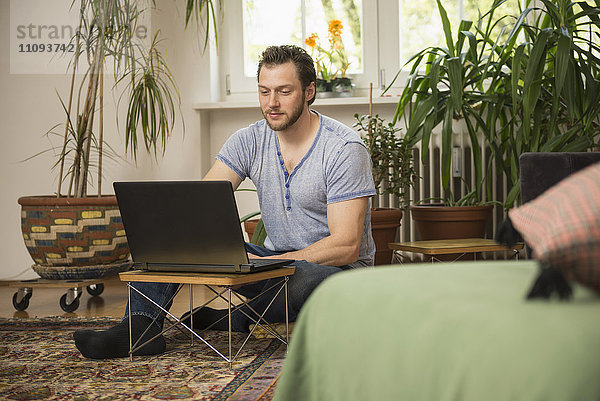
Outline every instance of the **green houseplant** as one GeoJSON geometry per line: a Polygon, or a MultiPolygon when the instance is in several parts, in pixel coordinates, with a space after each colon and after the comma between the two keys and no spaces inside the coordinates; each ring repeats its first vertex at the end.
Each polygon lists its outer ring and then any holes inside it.
{"type": "Polygon", "coordinates": [[[497,47],[494,61],[488,75],[489,87],[479,112],[481,125],[499,166],[505,173],[510,191],[506,200],[507,208],[519,201],[520,185],[518,162],[521,154],[525,152],[577,152],[597,149],[600,135],[600,57],[600,2],[574,2],[566,0],[541,0],[539,8],[528,5],[516,19],[512,32],[501,46],[497,47]]]}
{"type": "Polygon", "coordinates": [[[410,203],[410,188],[413,187],[418,177],[415,171],[412,148],[404,137],[396,135],[402,130],[391,123],[387,123],[378,115],[361,115],[355,114],[354,116],[357,121],[354,125],[358,132],[363,134],[363,139],[371,157],[373,178],[377,195],[386,194],[391,195],[398,199],[400,209],[406,210],[410,203]]]}
{"type": "MultiPolygon", "coordinates": [[[[79,11],[79,22],[72,41],[76,49],[70,66],[70,90],[68,96],[60,98],[65,114],[64,136],[55,167],[59,170],[57,195],[25,197],[19,199],[22,209],[22,230],[26,245],[35,263],[33,268],[41,277],[52,279],[94,278],[127,268],[129,252],[115,197],[101,195],[102,161],[105,154],[104,131],[104,114],[105,70],[110,63],[114,72],[113,92],[121,91],[119,104],[125,105],[125,123],[123,127],[127,149],[135,158],[141,142],[148,153],[158,155],[174,127],[179,98],[174,79],[160,50],[160,41],[156,33],[147,47],[134,39],[143,14],[150,13],[157,5],[153,2],[144,3],[133,0],[82,0],[71,3],[79,11]],[[97,172],[97,194],[88,197],[88,187],[93,167],[97,172]],[[69,184],[64,196],[62,188],[64,183],[69,184]]],[[[210,26],[216,33],[215,6],[216,0],[186,0],[186,25],[193,21],[206,27],[204,46],[208,44],[210,26]]]]}
{"type": "Polygon", "coordinates": [[[406,64],[411,66],[407,84],[400,97],[394,120],[396,124],[403,117],[406,125],[406,139],[411,146],[420,145],[423,164],[428,156],[432,131],[441,125],[441,179],[446,192],[445,205],[412,205],[411,211],[422,239],[441,239],[438,235],[448,238],[482,237],[485,233],[485,226],[494,206],[488,201],[484,182],[490,182],[489,173],[493,170],[483,165],[481,151],[481,121],[479,110],[487,94],[487,81],[491,63],[499,43],[491,38],[496,27],[505,17],[496,18],[495,11],[502,2],[497,0],[489,11],[481,17],[475,26],[472,21],[461,20],[456,36],[452,31],[450,21],[440,0],[436,2],[441,19],[447,47],[428,47],[414,55],[406,64]],[[463,123],[469,137],[475,185],[465,196],[455,200],[450,190],[450,180],[451,160],[456,128],[459,121],[463,123]],[[448,227],[448,234],[442,234],[442,228],[429,224],[444,221],[448,227]]]}
{"type": "Polygon", "coordinates": [[[387,123],[378,115],[372,115],[372,102],[370,102],[369,114],[361,116],[355,114],[356,121],[353,126],[362,136],[371,158],[373,180],[378,195],[384,194],[391,195],[398,201],[398,208],[388,208],[374,207],[371,211],[371,219],[372,233],[376,246],[375,264],[378,265],[391,263],[392,253],[387,244],[395,241],[397,230],[401,223],[402,213],[410,203],[410,190],[418,178],[414,168],[413,150],[404,137],[398,134],[400,130],[391,123],[387,123]]]}
{"type": "Polygon", "coordinates": [[[584,151],[597,147],[600,100],[598,88],[600,70],[598,61],[599,3],[541,0],[542,7],[527,7],[518,15],[494,15],[505,0],[497,0],[475,25],[468,21],[461,21],[456,41],[454,41],[448,18],[440,0],[438,6],[446,39],[447,48],[427,48],[417,54],[408,62],[412,64],[409,82],[399,102],[395,119],[405,116],[407,124],[407,135],[412,143],[421,143],[424,158],[433,128],[441,124],[442,147],[441,151],[442,177],[445,188],[449,185],[454,122],[460,119],[466,127],[471,144],[476,186],[468,196],[474,204],[486,201],[486,187],[490,182],[491,163],[495,163],[504,174],[509,192],[504,204],[509,208],[517,200],[520,191],[518,161],[522,152],[541,151],[584,151]],[[482,144],[489,147],[492,156],[487,166],[482,166],[480,148],[482,144]]]}
{"type": "MultiPolygon", "coordinates": [[[[465,123],[471,143],[476,168],[474,172],[477,183],[485,182],[479,149],[482,141],[490,147],[494,161],[506,175],[510,192],[505,204],[510,207],[519,196],[518,158],[523,152],[550,151],[585,151],[597,147],[599,133],[600,95],[598,88],[600,73],[598,38],[600,27],[600,3],[541,0],[542,7],[527,7],[518,15],[496,15],[495,12],[506,0],[497,0],[486,14],[474,25],[469,21],[461,21],[457,38],[454,42],[449,21],[443,6],[437,1],[446,39],[447,48],[428,48],[416,54],[408,63],[412,65],[410,78],[398,104],[396,119],[406,117],[408,139],[414,143],[421,142],[424,158],[433,128],[442,124],[442,178],[445,186],[449,184],[453,128],[458,117],[465,123]]],[[[482,184],[471,198],[476,202],[483,201],[485,192],[482,184]]]]}

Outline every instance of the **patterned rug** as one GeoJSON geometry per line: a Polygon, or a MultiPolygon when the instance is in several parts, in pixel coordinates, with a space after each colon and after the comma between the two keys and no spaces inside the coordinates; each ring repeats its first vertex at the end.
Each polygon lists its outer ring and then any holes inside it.
{"type": "MultiPolygon", "coordinates": [[[[17,400],[121,400],[125,399],[148,400],[271,400],[285,355],[285,346],[275,339],[250,339],[230,370],[229,364],[199,340],[190,348],[190,338],[177,330],[173,330],[165,335],[167,342],[167,352],[159,356],[143,357],[134,357],[133,362],[126,358],[102,361],[90,360],[82,357],[75,347],[72,337],[73,331],[84,328],[105,329],[115,324],[119,320],[104,318],[69,318],[54,317],[39,319],[0,319],[0,399],[17,400]]],[[[227,332],[207,331],[207,340],[225,354],[227,347],[227,332]]],[[[242,343],[243,335],[234,332],[234,351],[242,343]]]]}

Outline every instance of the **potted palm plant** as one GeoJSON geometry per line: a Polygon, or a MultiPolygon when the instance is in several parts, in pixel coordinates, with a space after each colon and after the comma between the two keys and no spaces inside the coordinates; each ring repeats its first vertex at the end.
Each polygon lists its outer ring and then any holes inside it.
{"type": "Polygon", "coordinates": [[[497,43],[491,39],[495,28],[506,16],[495,19],[494,11],[502,1],[496,1],[490,10],[474,26],[472,21],[461,20],[457,33],[454,37],[446,11],[439,0],[437,2],[446,41],[446,47],[427,47],[415,55],[406,63],[411,66],[408,82],[400,98],[394,120],[394,124],[403,117],[406,124],[406,139],[411,146],[420,143],[423,164],[428,156],[432,131],[441,125],[441,179],[447,195],[441,204],[411,206],[411,212],[421,239],[484,237],[486,224],[491,216],[493,205],[487,198],[484,182],[492,182],[483,175],[493,170],[483,165],[481,151],[482,125],[479,110],[487,95],[489,65],[496,50],[497,43]],[[464,122],[469,139],[474,168],[473,173],[476,186],[462,198],[455,199],[449,189],[452,151],[455,135],[456,124],[459,120],[464,122]]]}
{"type": "Polygon", "coordinates": [[[527,7],[518,15],[495,15],[504,0],[495,0],[490,10],[474,24],[469,21],[461,21],[455,40],[445,9],[438,0],[438,7],[448,48],[434,47],[425,49],[415,55],[407,64],[412,64],[409,81],[400,99],[395,118],[405,117],[408,139],[412,144],[420,143],[425,158],[433,128],[441,125],[441,171],[444,187],[448,188],[455,123],[460,120],[466,127],[471,144],[476,186],[461,203],[477,205],[487,202],[485,183],[491,183],[489,172],[494,170],[482,164],[480,151],[482,142],[491,149],[490,163],[496,163],[506,178],[509,193],[504,203],[506,208],[512,206],[519,196],[519,180],[518,159],[523,152],[542,151],[585,151],[597,147],[599,134],[600,100],[600,60],[598,56],[597,33],[600,29],[599,8],[583,2],[541,0],[543,7],[527,7]]]}
{"type": "MultiPolygon", "coordinates": [[[[174,79],[159,48],[158,32],[147,47],[135,41],[135,33],[144,14],[149,13],[155,6],[154,2],[144,3],[133,0],[83,0],[73,2],[73,7],[78,5],[79,23],[72,39],[75,49],[71,65],[69,95],[60,99],[65,112],[63,139],[55,167],[59,170],[58,187],[55,195],[20,197],[19,202],[22,206],[22,230],[26,245],[35,263],[33,269],[43,278],[56,279],[95,278],[128,268],[129,251],[115,196],[101,195],[102,179],[102,164],[106,146],[103,138],[105,74],[108,63],[112,66],[115,75],[113,90],[124,88],[120,98],[126,105],[124,131],[127,150],[135,157],[141,142],[149,153],[156,155],[163,149],[174,126],[179,97],[174,79]],[[97,193],[93,195],[88,192],[93,167],[97,174],[97,193]],[[63,184],[67,184],[67,189],[63,192],[63,184]]],[[[216,30],[214,0],[186,0],[186,25],[192,20],[206,25],[205,48],[208,42],[208,30],[211,25],[216,30]]]]}
{"type": "Polygon", "coordinates": [[[524,152],[579,152],[597,149],[600,136],[600,47],[597,42],[600,29],[600,6],[598,2],[574,2],[567,0],[541,0],[538,7],[531,6],[531,1],[520,15],[515,17],[516,22],[510,34],[501,46],[497,46],[495,59],[488,74],[489,88],[478,112],[486,138],[494,154],[496,161],[507,177],[509,192],[506,202],[507,208],[519,201],[520,188],[519,157],[524,152]]]}

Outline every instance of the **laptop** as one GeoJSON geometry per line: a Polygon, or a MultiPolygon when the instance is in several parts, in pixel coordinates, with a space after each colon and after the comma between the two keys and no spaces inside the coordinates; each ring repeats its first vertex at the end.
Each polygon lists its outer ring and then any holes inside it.
{"type": "Polygon", "coordinates": [[[166,272],[236,273],[249,273],[273,269],[288,265],[295,261],[291,259],[249,259],[246,249],[233,190],[230,181],[138,181],[134,182],[114,182],[113,185],[117,199],[131,254],[136,268],[143,270],[166,272]]]}

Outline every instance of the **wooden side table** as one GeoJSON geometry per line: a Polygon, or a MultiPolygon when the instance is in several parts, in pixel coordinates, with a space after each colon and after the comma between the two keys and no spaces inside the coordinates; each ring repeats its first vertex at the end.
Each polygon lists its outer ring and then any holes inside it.
{"type": "Polygon", "coordinates": [[[467,239],[431,240],[410,242],[390,243],[387,246],[394,251],[419,253],[429,257],[431,262],[440,261],[437,256],[441,255],[456,254],[460,254],[455,260],[459,259],[466,254],[473,253],[475,260],[477,253],[482,252],[512,251],[517,260],[519,251],[524,248],[524,243],[520,242],[510,248],[491,239],[473,238],[467,239]]]}
{"type": "MultiPolygon", "coordinates": [[[[287,346],[289,339],[289,327],[287,283],[290,276],[295,273],[295,267],[291,266],[256,273],[234,274],[190,273],[178,272],[131,271],[119,273],[120,280],[127,282],[128,292],[128,307],[131,311],[131,295],[133,290],[160,311],[164,312],[170,326],[162,330],[161,334],[177,326],[181,326],[191,334],[191,342],[192,346],[195,338],[199,339],[229,363],[230,368],[242,349],[256,329],[260,326],[287,346]],[[193,284],[204,286],[215,294],[213,298],[204,303],[201,308],[218,299],[224,299],[228,305],[228,355],[226,356],[207,341],[202,335],[204,331],[210,329],[212,325],[198,333],[193,328],[193,316],[192,312],[194,308],[193,291],[193,284]],[[191,322],[189,327],[163,307],[132,286],[132,282],[176,283],[179,287],[171,300],[176,296],[184,285],[189,285],[191,322]],[[272,289],[276,290],[266,310],[261,313],[256,312],[249,304],[250,300],[245,300],[232,290],[239,286],[264,280],[277,278],[281,279],[252,299],[263,296],[272,289]],[[231,313],[239,310],[255,323],[234,356],[232,348],[231,313]],[[284,291],[286,316],[285,320],[286,328],[285,338],[268,322],[264,318],[265,313],[282,290],[284,291]],[[252,316],[240,308],[246,306],[257,316],[252,316]],[[237,297],[237,303],[232,303],[232,295],[237,297]],[[212,286],[221,288],[216,289],[212,286]]],[[[130,359],[133,360],[133,353],[145,344],[133,344],[131,336],[131,313],[129,317],[130,333],[130,359]]]]}

